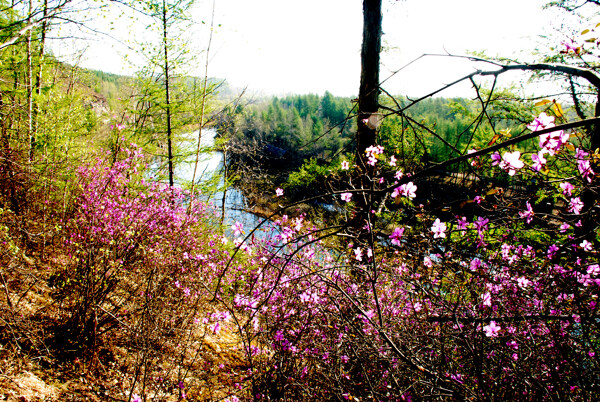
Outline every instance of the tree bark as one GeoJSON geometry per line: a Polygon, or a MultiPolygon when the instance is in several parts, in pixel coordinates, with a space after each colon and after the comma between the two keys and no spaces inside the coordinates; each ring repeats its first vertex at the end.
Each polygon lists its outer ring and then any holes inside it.
{"type": "MultiPolygon", "coordinates": [[[[33,71],[32,48],[32,30],[28,30],[26,41],[27,63],[27,132],[29,144],[29,161],[32,162],[34,156],[35,140],[33,129],[33,71]]],[[[33,7],[32,0],[29,0],[28,23],[29,25],[31,22],[31,18],[33,7]]]]}
{"type": "Polygon", "coordinates": [[[48,0],[44,0],[43,7],[43,20],[41,25],[40,42],[38,52],[38,70],[36,76],[36,80],[34,88],[37,96],[33,103],[33,111],[32,109],[33,116],[32,120],[33,126],[32,130],[33,134],[31,137],[31,143],[32,157],[38,142],[36,138],[38,135],[39,121],[40,107],[39,109],[40,96],[42,92],[43,72],[43,68],[46,36],[48,24],[47,20],[48,8],[48,0]]]}
{"type": "Polygon", "coordinates": [[[163,0],[162,9],[163,35],[164,59],[165,90],[166,115],[167,133],[168,163],[169,186],[174,187],[174,171],[173,164],[172,141],[171,115],[169,85],[170,84],[168,55],[167,18],[167,8],[165,0],[163,0]]]}
{"type": "Polygon", "coordinates": [[[378,118],[379,74],[382,27],[381,0],[363,0],[363,40],[361,54],[361,76],[358,103],[358,116],[356,142],[357,163],[361,168],[365,168],[364,158],[366,149],[375,144],[378,118]]]}
{"type": "Polygon", "coordinates": [[[355,204],[355,213],[352,225],[360,234],[360,239],[367,241],[370,236],[361,229],[366,225],[372,224],[369,214],[373,203],[372,195],[374,190],[373,175],[373,167],[366,163],[365,150],[376,143],[376,133],[379,120],[378,113],[379,105],[378,101],[379,93],[379,71],[382,27],[381,0],[363,0],[363,40],[361,54],[361,75],[358,102],[358,113],[356,143],[356,163],[360,171],[360,193],[356,193],[355,204]]]}

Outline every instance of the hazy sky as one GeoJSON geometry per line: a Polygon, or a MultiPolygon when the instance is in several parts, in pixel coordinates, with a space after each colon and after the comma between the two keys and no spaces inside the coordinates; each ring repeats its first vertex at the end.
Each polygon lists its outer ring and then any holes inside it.
{"type": "MultiPolygon", "coordinates": [[[[362,0],[254,0],[250,1],[230,0],[217,0],[217,19],[224,25],[216,34],[218,44],[211,68],[213,74],[226,77],[236,85],[247,85],[273,92],[312,92],[321,93],[326,89],[338,95],[355,95],[358,91],[362,26],[362,0]]],[[[531,0],[418,0],[384,1],[383,40],[387,49],[382,58],[381,79],[424,53],[445,53],[464,54],[468,50],[488,50],[492,55],[532,48],[544,24],[544,18],[541,8],[543,1],[531,0]]],[[[463,65],[463,71],[471,72],[471,68],[446,58],[430,58],[421,61],[387,82],[386,86],[393,92],[413,92],[454,80],[459,75],[456,64],[463,65]]]]}
{"type": "MultiPolygon", "coordinates": [[[[218,26],[214,33],[209,69],[209,76],[225,78],[234,86],[269,93],[323,93],[326,89],[336,95],[353,96],[358,92],[362,22],[362,0],[216,0],[215,22],[218,26]]],[[[381,80],[424,53],[450,53],[463,56],[467,51],[485,51],[490,55],[514,56],[518,52],[525,58],[535,48],[539,36],[548,26],[551,17],[547,11],[542,11],[543,0],[384,0],[383,23],[385,52],[382,57],[381,80]]],[[[388,80],[384,86],[388,91],[416,96],[422,94],[472,71],[473,67],[463,61],[441,57],[426,57],[388,80]]],[[[113,72],[132,72],[120,58],[124,51],[112,45],[110,40],[104,39],[91,44],[83,59],[82,65],[113,72]]],[[[212,0],[200,0],[193,17],[199,21],[203,20],[207,23],[191,36],[193,45],[202,50],[208,43],[208,27],[212,0]]],[[[117,22],[113,35],[124,39],[136,30],[129,22],[117,22]]],[[[203,71],[204,55],[198,61],[198,75],[203,71]]],[[[444,95],[462,94],[458,89],[444,95]]]]}

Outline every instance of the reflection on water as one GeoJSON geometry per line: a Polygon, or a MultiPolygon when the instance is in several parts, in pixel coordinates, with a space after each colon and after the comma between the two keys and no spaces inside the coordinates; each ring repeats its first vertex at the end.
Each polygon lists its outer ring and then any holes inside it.
{"type": "MultiPolygon", "coordinates": [[[[195,177],[196,184],[214,183],[214,186],[200,186],[204,188],[213,188],[214,190],[204,190],[200,198],[214,208],[218,214],[224,213],[223,223],[229,235],[231,226],[237,221],[242,223],[247,232],[261,223],[263,219],[249,212],[245,211],[246,201],[241,191],[233,187],[225,189],[225,183],[223,175],[223,153],[213,150],[216,133],[216,129],[205,129],[202,131],[201,146],[202,151],[200,155],[195,177]],[[225,194],[224,206],[222,200],[225,194]]],[[[183,163],[178,164],[175,170],[176,182],[181,183],[191,183],[194,176],[195,154],[193,154],[183,163]]],[[[196,150],[197,144],[198,130],[185,136],[189,139],[187,145],[188,149],[196,150]]]]}

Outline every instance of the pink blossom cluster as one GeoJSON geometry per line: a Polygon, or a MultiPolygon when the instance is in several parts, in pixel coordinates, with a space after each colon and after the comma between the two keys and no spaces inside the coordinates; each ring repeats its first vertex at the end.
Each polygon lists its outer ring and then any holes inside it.
{"type": "MultiPolygon", "coordinates": [[[[198,298],[206,297],[206,284],[216,278],[220,267],[228,261],[229,253],[219,247],[219,235],[203,229],[211,218],[211,210],[198,201],[189,206],[190,196],[188,192],[159,183],[146,181],[142,172],[143,156],[139,148],[132,144],[120,152],[117,161],[111,164],[112,157],[100,158],[79,168],[77,174],[80,188],[75,210],[67,224],[68,231],[67,246],[71,259],[67,265],[74,286],[87,294],[81,301],[86,303],[76,314],[95,315],[100,322],[110,323],[115,319],[125,325],[136,318],[130,313],[120,318],[133,302],[145,303],[157,298],[171,297],[180,305],[197,303],[198,298]],[[162,286],[151,287],[145,285],[149,280],[162,286]],[[92,295],[85,289],[97,289],[92,295]]],[[[174,314],[175,305],[171,305],[174,314]]]]}
{"type": "MultiPolygon", "coordinates": [[[[551,187],[565,203],[558,205],[552,223],[562,233],[542,242],[535,235],[536,225],[546,223],[549,218],[536,219],[535,197],[523,201],[523,207],[516,210],[514,201],[509,199],[501,207],[517,216],[493,214],[477,203],[480,213],[448,219],[422,212],[411,225],[393,221],[384,242],[369,243],[359,236],[343,250],[334,252],[321,243],[320,232],[293,225],[289,218],[280,222],[282,237],[257,245],[242,286],[234,296],[234,308],[244,320],[244,335],[249,340],[262,340],[250,352],[254,360],[262,362],[261,381],[287,380],[285,387],[301,394],[307,390],[322,398],[354,398],[355,385],[368,383],[371,392],[384,396],[392,383],[400,389],[411,389],[413,395],[425,395],[429,376],[434,374],[450,389],[475,395],[485,388],[499,399],[517,395],[513,390],[524,389],[535,393],[527,383],[534,381],[540,389],[547,387],[569,389],[581,373],[569,363],[570,359],[583,359],[592,367],[592,359],[599,351],[594,343],[582,341],[577,334],[581,325],[591,325],[588,317],[596,315],[600,280],[595,244],[587,238],[575,238],[572,231],[582,225],[573,218],[584,213],[579,184],[593,182],[594,172],[582,161],[590,158],[580,150],[573,156],[565,152],[566,134],[552,133],[540,139],[541,157],[558,155],[574,160],[582,181],[575,185],[566,180],[572,172],[551,187]],[[333,372],[322,367],[337,367],[333,372]]],[[[535,175],[542,169],[526,169],[519,150],[492,155],[493,164],[517,179],[535,175]]],[[[413,181],[391,188],[392,197],[416,198],[417,188],[413,181]]],[[[552,118],[542,115],[531,124],[531,130],[553,127],[552,118]]],[[[367,233],[382,233],[370,222],[363,230],[367,233]]],[[[486,204],[502,201],[500,197],[486,195],[486,204]]],[[[372,149],[373,161],[384,152],[372,149]]],[[[349,201],[351,192],[340,197],[349,201]]]]}
{"type": "Polygon", "coordinates": [[[524,162],[520,159],[521,153],[518,151],[511,152],[505,152],[502,156],[497,152],[491,155],[492,162],[492,166],[498,165],[502,169],[508,172],[510,176],[514,176],[517,171],[524,167],[524,162]]]}
{"type": "Polygon", "coordinates": [[[365,151],[365,153],[367,157],[367,164],[371,166],[375,166],[377,162],[379,155],[383,154],[384,150],[382,146],[378,145],[376,146],[372,146],[368,147],[365,151]]]}
{"type": "MultiPolygon", "coordinates": [[[[223,245],[220,235],[205,235],[199,226],[210,217],[210,209],[198,203],[188,212],[189,193],[145,181],[136,168],[142,155],[134,147],[111,167],[100,161],[79,170],[81,192],[70,228],[74,273],[86,266],[108,266],[110,270],[98,271],[95,277],[119,279],[121,274],[153,270],[169,278],[169,292],[186,302],[209,296],[215,305],[204,317],[195,317],[197,326],[215,337],[237,330],[239,349],[251,364],[247,387],[239,387],[240,395],[260,401],[289,393],[299,400],[330,400],[345,399],[404,400],[433,394],[441,390],[457,397],[469,395],[471,399],[511,400],[543,398],[550,387],[562,391],[585,385],[583,379],[596,378],[598,300],[600,287],[597,241],[581,222],[588,222],[582,192],[595,178],[587,153],[580,149],[571,155],[558,135],[541,140],[542,157],[559,155],[569,161],[570,171],[555,172],[555,182],[544,187],[558,201],[545,216],[533,193],[517,199],[489,194],[469,212],[428,211],[422,206],[385,204],[385,199],[374,201],[367,221],[355,225],[315,228],[301,215],[285,214],[273,223],[278,229],[260,239],[238,221],[230,228],[236,240],[223,245]],[[538,230],[538,224],[557,229],[550,235],[538,230]],[[328,242],[338,235],[342,245],[328,242]],[[377,209],[384,210],[383,218],[376,218],[377,209]],[[226,250],[233,243],[237,251],[226,250]]],[[[538,169],[525,169],[519,150],[492,155],[493,164],[517,179],[540,176],[538,169]]],[[[416,198],[418,188],[413,181],[390,187],[391,197],[416,198]]],[[[542,114],[530,127],[535,131],[554,123],[542,114]]],[[[370,152],[375,164],[385,150],[373,147],[370,152]]],[[[339,193],[342,201],[350,201],[354,192],[339,193]]],[[[152,290],[143,290],[145,298],[154,297],[152,290]]]]}
{"type": "Polygon", "coordinates": [[[416,193],[417,187],[413,182],[409,182],[399,186],[394,189],[391,195],[393,199],[394,198],[401,196],[411,199],[415,198],[416,197],[416,193]]]}

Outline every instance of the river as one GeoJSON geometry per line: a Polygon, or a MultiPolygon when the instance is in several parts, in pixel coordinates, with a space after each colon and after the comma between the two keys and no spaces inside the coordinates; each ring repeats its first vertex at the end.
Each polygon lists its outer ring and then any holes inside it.
{"type": "MultiPolygon", "coordinates": [[[[216,129],[202,129],[201,150],[198,166],[196,172],[196,184],[205,189],[200,198],[221,213],[224,210],[223,225],[228,229],[236,222],[242,223],[247,232],[262,222],[263,218],[246,211],[245,198],[240,190],[230,185],[226,190],[223,169],[224,156],[222,152],[214,150],[216,129]],[[208,183],[216,183],[216,186],[207,186],[208,183]],[[205,190],[211,187],[216,190],[205,190]],[[223,197],[225,193],[225,197],[223,209],[223,197]]],[[[178,164],[175,170],[176,182],[183,183],[190,183],[193,177],[195,161],[195,152],[197,145],[198,131],[186,134],[185,148],[195,151],[185,162],[178,164]]]]}

